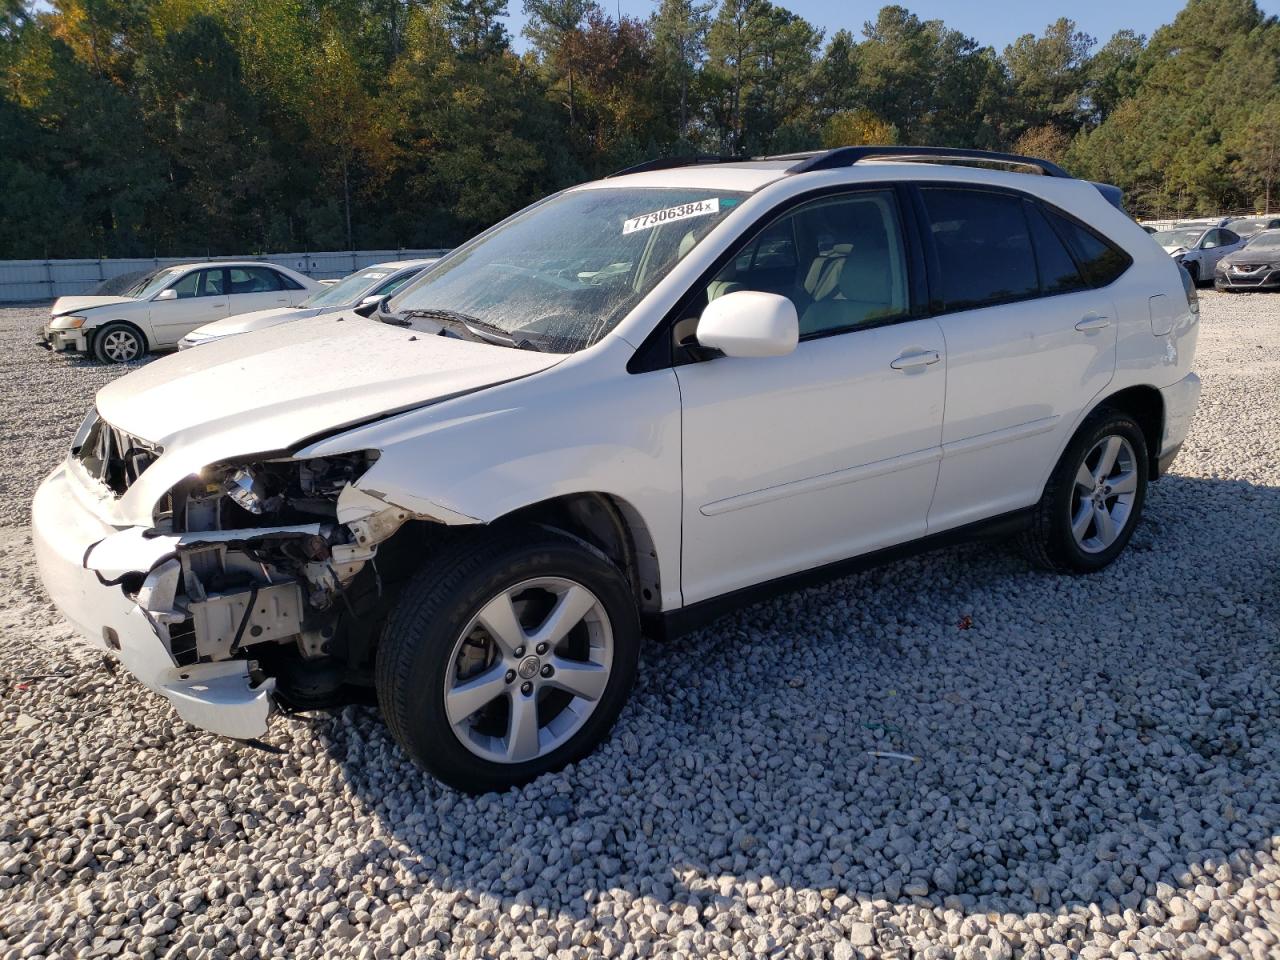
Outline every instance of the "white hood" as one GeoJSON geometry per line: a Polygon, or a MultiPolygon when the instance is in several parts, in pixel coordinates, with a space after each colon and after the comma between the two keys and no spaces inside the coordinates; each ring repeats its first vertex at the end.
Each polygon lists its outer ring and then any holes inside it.
{"type": "Polygon", "coordinates": [[[277,307],[269,309],[234,315],[201,326],[188,335],[193,339],[229,336],[264,329],[281,324],[314,316],[324,311],[324,308],[277,307]]]}
{"type": "Polygon", "coordinates": [[[50,311],[50,316],[57,316],[114,304],[140,302],[135,298],[117,296],[64,296],[56,299],[50,311]]]}
{"type": "Polygon", "coordinates": [[[565,355],[541,353],[433,335],[338,313],[217,341],[160,359],[105,386],[97,395],[97,410],[108,423],[134,436],[161,445],[165,451],[118,504],[119,519],[136,523],[175,482],[211,463],[232,458],[284,451],[313,436],[535,373],[558,363],[565,355]]]}

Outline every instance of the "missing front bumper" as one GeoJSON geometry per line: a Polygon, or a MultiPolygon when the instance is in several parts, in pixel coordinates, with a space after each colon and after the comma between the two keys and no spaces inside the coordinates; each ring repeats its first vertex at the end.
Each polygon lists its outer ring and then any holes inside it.
{"type": "Polygon", "coordinates": [[[169,628],[178,613],[172,609],[171,565],[155,538],[138,538],[134,546],[84,508],[69,489],[65,465],[54,472],[39,488],[33,506],[33,542],[39,571],[51,599],[71,624],[95,647],[113,653],[137,680],[170,701],[183,720],[210,732],[243,740],[264,735],[274,704],[275,680],[255,678],[251,660],[233,659],[210,663],[179,664],[169,647],[169,628]],[[134,601],[110,574],[142,569],[148,574],[134,601]],[[88,554],[109,544],[112,549],[102,550],[97,570],[87,567],[88,554]],[[106,568],[108,562],[121,564],[116,572],[106,568]]]}

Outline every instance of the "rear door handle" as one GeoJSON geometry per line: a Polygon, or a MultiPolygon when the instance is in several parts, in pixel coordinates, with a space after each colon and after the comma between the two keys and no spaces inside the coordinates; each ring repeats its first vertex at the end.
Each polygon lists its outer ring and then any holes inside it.
{"type": "Polygon", "coordinates": [[[913,353],[905,353],[899,356],[890,363],[892,369],[903,371],[914,369],[934,364],[941,360],[941,354],[937,351],[922,351],[913,353]]]}
{"type": "Polygon", "coordinates": [[[1110,326],[1110,320],[1108,317],[1096,314],[1088,314],[1075,324],[1075,330],[1085,332],[1092,332],[1104,329],[1110,326]]]}

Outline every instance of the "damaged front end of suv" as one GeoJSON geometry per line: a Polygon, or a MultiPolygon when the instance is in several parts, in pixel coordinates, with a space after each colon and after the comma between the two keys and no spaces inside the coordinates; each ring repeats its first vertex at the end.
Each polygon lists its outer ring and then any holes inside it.
{"type": "MultiPolygon", "coordinates": [[[[377,563],[378,552],[414,515],[354,486],[379,458],[376,450],[301,459],[286,453],[212,464],[176,482],[155,504],[151,525],[112,530],[83,552],[82,575],[93,576],[102,596],[95,604],[91,587],[83,592],[100,626],[102,641],[147,685],[168,697],[185,719],[205,729],[243,739],[262,735],[274,704],[301,709],[332,703],[346,685],[370,685],[383,582],[377,563]],[[102,613],[123,598],[134,615],[116,619],[102,613]]],[[[102,499],[122,497],[164,452],[90,417],[63,469],[63,482],[102,499]]],[[[48,576],[57,563],[38,542],[42,571],[48,576]]],[[[64,610],[79,625],[89,618],[86,610],[64,610]]]]}

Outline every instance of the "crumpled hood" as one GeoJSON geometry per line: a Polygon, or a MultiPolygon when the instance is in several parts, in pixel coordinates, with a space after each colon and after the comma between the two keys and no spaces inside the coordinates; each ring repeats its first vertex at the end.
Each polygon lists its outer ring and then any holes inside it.
{"type": "Polygon", "coordinates": [[[315,435],[539,372],[561,361],[565,355],[541,353],[417,332],[348,314],[331,314],[224,339],[162,358],[105,386],[97,395],[97,412],[109,423],[135,437],[160,445],[165,451],[141,476],[112,512],[123,522],[137,522],[174,483],[210,463],[288,449],[315,435]]]}
{"type": "Polygon", "coordinates": [[[113,304],[138,302],[136,298],[114,295],[116,296],[65,296],[57,298],[51,308],[50,316],[56,316],[113,304]]]}
{"type": "Polygon", "coordinates": [[[191,333],[200,336],[226,336],[264,329],[281,324],[314,316],[324,311],[325,308],[278,307],[269,309],[234,315],[201,326],[191,333]]]}

